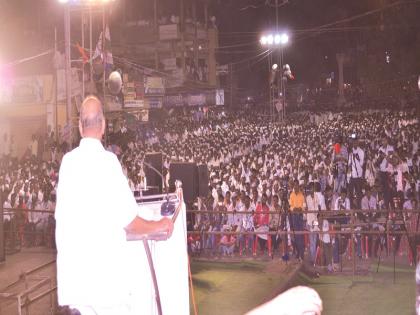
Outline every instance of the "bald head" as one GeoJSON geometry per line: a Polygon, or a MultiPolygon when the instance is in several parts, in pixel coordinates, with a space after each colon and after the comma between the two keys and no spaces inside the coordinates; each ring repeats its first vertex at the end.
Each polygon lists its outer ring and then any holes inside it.
{"type": "Polygon", "coordinates": [[[80,133],[83,138],[88,137],[92,138],[101,139],[104,133],[105,127],[105,120],[103,112],[102,105],[100,101],[97,97],[93,96],[88,96],[83,102],[80,109],[79,128],[80,133]]]}

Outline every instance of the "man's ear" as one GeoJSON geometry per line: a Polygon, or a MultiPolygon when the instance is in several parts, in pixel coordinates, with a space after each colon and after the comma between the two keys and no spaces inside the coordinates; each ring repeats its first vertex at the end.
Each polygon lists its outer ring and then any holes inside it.
{"type": "Polygon", "coordinates": [[[79,124],[78,124],[80,136],[83,137],[83,130],[81,121],[79,119],[79,124]]]}
{"type": "Polygon", "coordinates": [[[106,122],[106,120],[104,116],[102,120],[101,133],[101,137],[104,136],[105,132],[106,122]]]}

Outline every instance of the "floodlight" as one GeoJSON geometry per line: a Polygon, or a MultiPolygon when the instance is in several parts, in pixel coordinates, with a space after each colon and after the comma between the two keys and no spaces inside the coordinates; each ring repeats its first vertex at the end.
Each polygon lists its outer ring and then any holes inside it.
{"type": "Polygon", "coordinates": [[[280,41],[282,45],[283,43],[283,45],[288,43],[289,39],[288,35],[284,33],[280,36],[280,41]]]}
{"type": "Polygon", "coordinates": [[[266,36],[262,36],[260,40],[260,41],[262,45],[266,45],[267,43],[267,37],[266,36]]]}

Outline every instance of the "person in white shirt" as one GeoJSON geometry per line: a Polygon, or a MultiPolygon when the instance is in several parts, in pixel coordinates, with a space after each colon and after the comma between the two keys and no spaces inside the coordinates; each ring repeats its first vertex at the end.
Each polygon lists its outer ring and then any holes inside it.
{"type": "MultiPolygon", "coordinates": [[[[318,213],[312,212],[306,214],[307,229],[312,233],[309,236],[309,250],[310,254],[311,264],[314,264],[316,259],[316,253],[318,237],[319,226],[318,218],[318,213]]],[[[326,210],[325,199],[321,191],[321,186],[319,182],[312,183],[312,193],[306,197],[306,202],[308,211],[317,211],[326,210]]]]}
{"type": "Polygon", "coordinates": [[[355,137],[352,141],[353,141],[352,148],[349,150],[348,167],[350,174],[350,179],[348,189],[349,193],[351,197],[353,206],[356,208],[360,208],[360,204],[362,196],[362,192],[363,178],[364,177],[363,170],[364,161],[365,155],[364,151],[360,147],[358,141],[355,137]]]}
{"type": "MultiPolygon", "coordinates": [[[[244,204],[243,211],[246,212],[252,212],[250,213],[244,213],[242,216],[242,231],[245,232],[253,232],[254,230],[254,214],[255,208],[251,205],[251,201],[249,196],[245,196],[244,200],[244,204]]],[[[242,249],[246,251],[252,252],[253,250],[254,239],[254,235],[250,234],[244,234],[240,236],[240,241],[242,245],[242,249]],[[248,245],[248,248],[245,246],[248,245]]]]}
{"type": "Polygon", "coordinates": [[[137,216],[137,205],[117,157],[112,153],[105,150],[101,142],[105,129],[105,122],[101,102],[95,96],[89,96],[83,102],[80,109],[79,129],[82,139],[79,146],[64,156],[60,167],[55,216],[56,224],[58,304],[78,310],[82,315],[135,314],[141,301],[135,301],[130,296],[135,286],[134,280],[139,273],[148,271],[137,270],[135,264],[131,264],[134,249],[126,242],[126,233],[150,234],[163,231],[169,238],[173,229],[172,221],[167,218],[156,221],[147,221],[137,216]]]}
{"type": "Polygon", "coordinates": [[[392,198],[392,190],[389,184],[388,170],[392,153],[394,152],[394,147],[388,144],[388,138],[384,137],[382,141],[382,146],[379,148],[377,160],[377,166],[379,166],[379,177],[382,190],[384,197],[385,205],[388,209],[392,198]]]}
{"type": "MultiPolygon", "coordinates": [[[[350,210],[350,201],[348,197],[345,189],[341,189],[340,195],[335,201],[333,210],[341,211],[344,210],[350,210]]],[[[334,239],[333,254],[333,261],[335,265],[339,264],[340,260],[340,254],[339,256],[340,248],[341,246],[345,246],[345,244],[340,244],[340,239],[337,234],[334,239]]],[[[340,224],[346,224],[348,223],[348,219],[345,215],[341,215],[339,216],[343,216],[343,218],[339,220],[340,224]]]]}
{"type": "Polygon", "coordinates": [[[332,251],[331,237],[329,233],[328,233],[330,229],[328,220],[322,216],[320,217],[321,227],[321,231],[323,232],[320,237],[323,255],[323,265],[326,265],[327,267],[328,272],[333,272],[333,268],[332,251]]]}

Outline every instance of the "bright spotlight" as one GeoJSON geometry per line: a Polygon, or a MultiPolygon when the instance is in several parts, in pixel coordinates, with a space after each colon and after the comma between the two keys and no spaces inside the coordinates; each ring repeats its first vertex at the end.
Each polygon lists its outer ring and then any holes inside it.
{"type": "Polygon", "coordinates": [[[58,0],[58,2],[64,4],[68,2],[68,0],[58,0]]]}
{"type": "Polygon", "coordinates": [[[274,37],[274,42],[276,45],[280,44],[281,40],[281,36],[278,34],[277,33],[274,37]]]}
{"type": "Polygon", "coordinates": [[[273,35],[270,35],[267,37],[267,41],[268,45],[272,45],[274,41],[273,35]]]}
{"type": "Polygon", "coordinates": [[[267,43],[267,37],[266,36],[262,36],[260,40],[260,41],[262,45],[266,45],[267,43]]]}
{"type": "Polygon", "coordinates": [[[272,66],[272,70],[277,70],[278,66],[277,64],[273,64],[272,66]]]}
{"type": "Polygon", "coordinates": [[[288,43],[289,39],[288,35],[286,34],[282,34],[280,37],[280,41],[282,45],[283,43],[283,45],[288,43]]]}

